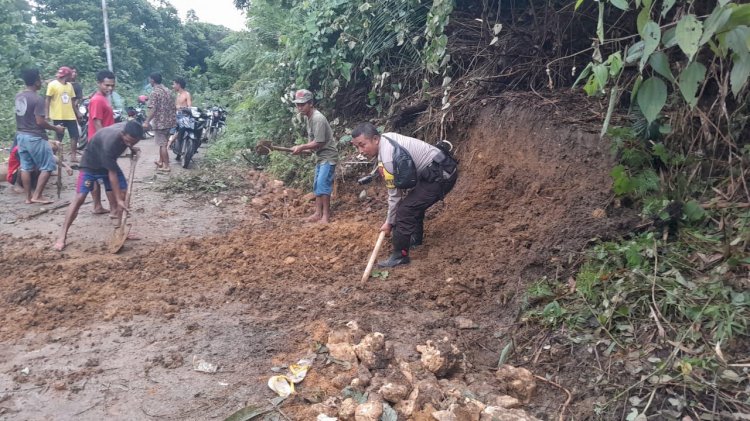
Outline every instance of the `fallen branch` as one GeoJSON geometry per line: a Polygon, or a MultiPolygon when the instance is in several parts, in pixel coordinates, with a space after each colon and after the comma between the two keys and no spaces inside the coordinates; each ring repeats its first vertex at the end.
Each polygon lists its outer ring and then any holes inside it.
{"type": "Polygon", "coordinates": [[[558,384],[538,375],[533,376],[539,380],[540,380],[556,387],[564,391],[568,397],[562,406],[559,418],[560,421],[564,421],[564,415],[565,411],[572,400],[572,396],[569,390],[558,384]]]}
{"type": "Polygon", "coordinates": [[[25,216],[19,218],[16,220],[28,220],[39,216],[49,212],[53,210],[56,210],[60,208],[68,206],[71,203],[68,201],[64,201],[59,203],[51,205],[47,207],[44,207],[37,211],[25,216]]]}

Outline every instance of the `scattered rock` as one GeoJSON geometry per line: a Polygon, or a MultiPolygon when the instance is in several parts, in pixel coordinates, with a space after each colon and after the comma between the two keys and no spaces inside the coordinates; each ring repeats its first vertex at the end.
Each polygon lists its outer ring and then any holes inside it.
{"type": "Polygon", "coordinates": [[[444,377],[454,371],[459,367],[461,360],[461,354],[457,347],[449,343],[447,337],[436,343],[429,341],[424,345],[417,345],[416,350],[421,353],[421,362],[427,369],[439,377],[444,377]]]}
{"type": "Polygon", "coordinates": [[[591,215],[593,218],[600,219],[606,217],[606,212],[604,209],[598,208],[594,210],[591,215]]]}
{"type": "Polygon", "coordinates": [[[296,258],[291,256],[284,258],[284,263],[288,265],[296,262],[296,258]]]}
{"type": "Polygon", "coordinates": [[[355,411],[355,421],[379,421],[381,416],[383,412],[383,405],[381,400],[376,398],[358,406],[355,411]]]}
{"type": "Polygon", "coordinates": [[[351,372],[344,372],[335,376],[331,381],[334,386],[339,389],[342,389],[349,385],[355,377],[351,372]]]}
{"type": "Polygon", "coordinates": [[[346,398],[341,404],[339,408],[338,415],[339,419],[343,421],[350,421],[355,419],[355,414],[358,403],[351,398],[346,398]]]}
{"type": "Polygon", "coordinates": [[[535,393],[536,389],[536,381],[532,373],[528,370],[524,368],[518,368],[505,364],[496,371],[495,376],[500,381],[502,390],[510,395],[519,399],[524,404],[528,404],[535,393]]]}
{"type": "Polygon", "coordinates": [[[265,206],[266,205],[266,201],[264,199],[256,197],[254,197],[250,202],[253,206],[261,208],[265,206]]]}
{"type": "Polygon", "coordinates": [[[496,397],[494,401],[495,406],[496,406],[508,409],[512,409],[519,408],[522,406],[521,402],[517,399],[513,397],[506,395],[502,395],[496,397]]]}
{"type": "Polygon", "coordinates": [[[408,386],[401,384],[388,382],[381,387],[378,392],[383,398],[385,400],[392,403],[397,403],[404,399],[408,396],[410,391],[408,386]]]}
{"type": "Polygon", "coordinates": [[[542,421],[520,409],[509,409],[493,406],[488,406],[481,412],[480,421],[542,421]]]}
{"type": "Polygon", "coordinates": [[[284,187],[285,184],[284,181],[275,179],[271,181],[271,186],[274,188],[279,188],[284,187]]]}
{"type": "Polygon", "coordinates": [[[454,319],[455,324],[458,329],[475,329],[479,327],[477,324],[470,319],[462,316],[459,316],[454,319]]]}
{"type": "Polygon", "coordinates": [[[357,356],[355,353],[354,347],[348,343],[345,342],[341,343],[331,343],[327,344],[330,356],[338,360],[348,362],[353,365],[357,363],[357,356]]]}
{"type": "Polygon", "coordinates": [[[354,346],[354,350],[361,363],[370,368],[385,368],[390,360],[393,356],[393,348],[387,345],[383,334],[379,332],[366,335],[359,344],[354,346]]]}

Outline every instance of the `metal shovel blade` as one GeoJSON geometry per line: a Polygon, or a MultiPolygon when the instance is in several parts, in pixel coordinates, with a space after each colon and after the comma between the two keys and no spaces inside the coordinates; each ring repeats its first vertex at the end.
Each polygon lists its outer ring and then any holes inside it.
{"type": "Polygon", "coordinates": [[[110,241],[110,252],[113,254],[118,253],[123,246],[127,239],[131,229],[132,224],[121,224],[121,226],[115,229],[112,237],[110,241]]]}

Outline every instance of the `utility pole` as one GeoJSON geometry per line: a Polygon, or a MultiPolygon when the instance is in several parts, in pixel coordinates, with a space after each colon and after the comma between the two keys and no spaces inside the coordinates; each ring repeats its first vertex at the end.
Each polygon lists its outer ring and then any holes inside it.
{"type": "Polygon", "coordinates": [[[106,0],[101,0],[103,16],[103,22],[105,38],[105,47],[108,67],[109,71],[113,71],[112,59],[111,54],[110,45],[110,41],[108,25],[108,18],[107,11],[106,0]]]}

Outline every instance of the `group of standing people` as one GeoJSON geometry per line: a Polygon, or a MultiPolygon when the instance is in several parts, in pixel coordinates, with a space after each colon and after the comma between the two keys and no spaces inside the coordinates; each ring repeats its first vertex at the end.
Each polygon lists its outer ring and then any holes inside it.
{"type": "MultiPolygon", "coordinates": [[[[55,250],[65,249],[68,230],[75,219],[88,194],[92,194],[95,214],[109,213],[112,218],[118,218],[127,209],[124,201],[128,185],[117,160],[126,149],[139,153],[135,145],[142,139],[145,128],[153,130],[156,143],[159,147],[159,159],[154,162],[158,171],[170,171],[168,150],[170,131],[175,129],[177,111],[192,106],[192,99],[183,78],[174,79],[173,88],[177,93],[176,100],[162,83],[160,73],[152,73],[148,79],[152,87],[146,120],[142,125],[133,121],[115,124],[113,111],[109,98],[115,86],[115,75],[110,71],[104,70],[97,73],[97,88],[89,104],[88,145],[80,163],[75,198],[69,205],[61,231],[54,245],[55,250]],[[104,186],[111,208],[103,208],[100,183],[104,186]]],[[[451,191],[458,177],[457,163],[449,152],[415,138],[395,133],[380,133],[371,123],[361,123],[352,132],[352,144],[362,155],[379,160],[377,170],[388,188],[388,212],[380,230],[391,235],[392,252],[388,259],[379,263],[382,268],[410,263],[409,250],[423,243],[425,211],[451,191]]],[[[67,129],[71,140],[71,161],[78,161],[75,154],[78,135],[76,99],[82,98],[70,82],[75,79],[73,70],[62,66],[48,86],[46,98],[42,99],[38,94],[42,82],[38,69],[24,70],[22,74],[26,87],[16,98],[17,147],[20,160],[20,171],[27,203],[51,203],[41,194],[57,163],[46,130],[54,130],[60,140],[67,129]],[[31,175],[35,170],[39,173],[35,191],[31,191],[31,175]]],[[[314,181],[315,209],[308,222],[328,223],[331,218],[330,201],[339,154],[332,130],[325,116],[315,108],[314,95],[308,90],[302,89],[295,92],[293,103],[306,122],[308,142],[292,147],[292,155],[314,153],[316,158],[314,181]]]]}
{"type": "MultiPolygon", "coordinates": [[[[388,259],[377,263],[381,267],[392,267],[410,263],[409,250],[423,243],[425,213],[428,208],[445,197],[455,185],[458,175],[458,164],[448,150],[444,150],[418,139],[395,133],[380,133],[372,123],[362,123],[353,129],[351,144],[361,153],[369,158],[377,157],[378,163],[377,171],[383,179],[388,190],[388,212],[380,230],[391,235],[392,251],[388,259]]],[[[330,219],[330,198],[333,188],[334,176],[338,155],[331,128],[326,118],[314,107],[314,95],[308,90],[303,89],[295,92],[293,102],[298,112],[306,119],[308,142],[292,148],[292,153],[296,155],[313,151],[316,155],[316,166],[313,187],[315,198],[315,212],[307,221],[327,223],[330,219]]]]}

